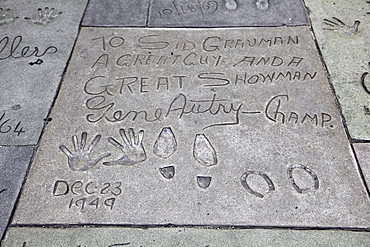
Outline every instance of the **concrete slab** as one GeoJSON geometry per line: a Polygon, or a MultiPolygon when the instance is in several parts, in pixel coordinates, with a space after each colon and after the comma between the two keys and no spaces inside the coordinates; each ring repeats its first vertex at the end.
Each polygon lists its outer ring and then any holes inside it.
{"type": "Polygon", "coordinates": [[[366,184],[370,187],[370,143],[354,143],[353,146],[354,147],[357,158],[365,179],[366,184]]]}
{"type": "Polygon", "coordinates": [[[18,246],[29,247],[48,246],[53,247],[84,246],[88,247],[97,246],[105,247],[122,246],[196,246],[202,247],[207,246],[217,247],[228,246],[319,246],[367,246],[370,240],[370,232],[356,232],[332,230],[318,231],[320,230],[293,230],[271,229],[228,229],[174,228],[151,228],[147,229],[133,228],[81,228],[53,229],[31,228],[23,228],[11,227],[3,244],[4,247],[11,247],[18,246]]]}
{"type": "Polygon", "coordinates": [[[370,224],[369,200],[361,180],[342,124],[342,120],[309,28],[302,27],[214,29],[198,29],[82,28],[76,47],[51,116],[54,120],[47,126],[12,224],[125,224],[234,225],[351,227],[366,228],[370,224]]]}
{"type": "Polygon", "coordinates": [[[0,0],[0,6],[5,12],[5,18],[0,18],[0,72],[1,76],[0,91],[0,145],[29,145],[37,143],[58,87],[77,34],[80,21],[88,0],[68,1],[49,1],[45,0],[39,1],[8,1],[0,0]]]}
{"type": "Polygon", "coordinates": [[[0,178],[0,238],[1,240],[5,229],[6,229],[13,210],[13,208],[17,199],[27,171],[29,164],[31,158],[33,154],[33,148],[25,147],[20,148],[4,147],[0,147],[0,171],[1,169],[0,178]]]}
{"type": "Polygon", "coordinates": [[[106,1],[94,0],[90,0],[83,19],[82,26],[117,26],[124,27],[128,26],[141,27],[145,27],[147,24],[147,20],[150,0],[114,0],[106,1]]]}
{"type": "Polygon", "coordinates": [[[370,24],[368,20],[370,9],[370,5],[368,1],[357,0],[352,2],[341,0],[322,0],[318,1],[314,0],[305,0],[306,4],[310,11],[310,15],[315,35],[323,56],[342,109],[351,139],[370,140],[370,103],[369,78],[368,74],[370,70],[369,64],[370,60],[370,53],[368,48],[370,44],[370,24]]]}
{"type": "Polygon", "coordinates": [[[150,11],[149,22],[149,27],[216,27],[239,26],[288,26],[309,25],[307,12],[301,0],[251,0],[247,1],[241,0],[176,0],[172,1],[162,0],[153,0],[150,11]]]}

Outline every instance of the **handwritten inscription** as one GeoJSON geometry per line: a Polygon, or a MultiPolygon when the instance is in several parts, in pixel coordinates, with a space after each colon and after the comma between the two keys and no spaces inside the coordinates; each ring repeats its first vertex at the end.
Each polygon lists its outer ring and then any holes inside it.
{"type": "Polygon", "coordinates": [[[13,39],[7,36],[4,37],[0,39],[0,62],[1,60],[12,59],[26,58],[33,57],[41,57],[47,54],[53,54],[57,52],[58,51],[57,47],[53,46],[49,46],[43,49],[41,49],[37,47],[36,46],[32,48],[28,45],[24,46],[22,45],[23,37],[21,36],[17,36],[13,38],[13,39]]]}
{"type": "Polygon", "coordinates": [[[69,182],[65,180],[57,180],[54,184],[52,193],[54,197],[62,197],[69,196],[70,200],[68,207],[70,209],[76,208],[77,209],[82,210],[90,208],[95,209],[105,208],[111,210],[113,209],[116,202],[117,197],[123,193],[122,188],[122,182],[107,182],[101,183],[94,181],[84,182],[79,180],[75,181],[69,182]]]}
{"type": "MultiPolygon", "coordinates": [[[[227,38],[219,36],[210,36],[206,37],[199,42],[186,39],[184,40],[174,40],[159,34],[152,34],[138,37],[136,41],[139,48],[143,50],[162,50],[167,48],[176,50],[185,51],[194,50],[197,48],[207,52],[211,52],[224,50],[239,49],[244,50],[261,47],[286,46],[293,46],[299,44],[299,36],[295,35],[260,37],[251,36],[249,37],[233,37],[227,38]]],[[[115,36],[111,37],[107,36],[99,36],[90,40],[94,43],[100,44],[100,48],[104,51],[109,48],[117,49],[118,48],[125,48],[125,44],[127,44],[125,37],[121,36],[115,36]]]]}
{"type": "Polygon", "coordinates": [[[268,87],[279,84],[311,82],[317,80],[318,72],[303,66],[306,58],[301,55],[288,54],[284,55],[280,52],[273,53],[269,55],[252,55],[251,50],[256,49],[272,49],[298,46],[302,38],[298,35],[286,35],[271,37],[225,37],[217,35],[204,37],[197,41],[191,38],[177,39],[170,39],[165,35],[160,33],[141,36],[135,38],[116,35],[110,36],[99,36],[91,39],[93,46],[102,51],[91,64],[92,76],[84,82],[84,93],[89,96],[84,104],[89,111],[85,119],[90,123],[95,123],[103,121],[114,123],[128,123],[132,121],[137,122],[152,123],[165,121],[171,119],[201,118],[205,124],[202,129],[219,126],[238,125],[242,115],[262,116],[270,122],[292,125],[308,124],[317,127],[333,127],[331,114],[325,111],[305,112],[291,104],[293,97],[287,94],[266,96],[265,103],[258,107],[250,108],[250,102],[258,100],[252,97],[245,101],[235,100],[212,91],[240,89],[253,90],[260,86],[268,87]],[[123,107],[119,102],[129,96],[137,96],[137,100],[145,95],[162,94],[166,92],[171,93],[172,99],[163,100],[156,107],[144,106],[137,104],[128,109],[123,107]],[[147,75],[131,73],[142,67],[156,69],[174,67],[189,67],[197,69],[192,73],[172,73],[156,75],[151,74],[147,75]],[[192,88],[205,88],[205,93],[200,97],[195,97],[187,92],[192,88]],[[111,75],[106,73],[107,69],[117,69],[117,73],[111,75]],[[135,47],[135,51],[127,53],[128,47],[135,47]],[[241,51],[232,56],[227,54],[236,50],[241,51]],[[235,68],[230,72],[226,72],[224,68],[235,68]],[[288,110],[283,110],[289,104],[288,110]]]}
{"type": "MultiPolygon", "coordinates": [[[[205,126],[204,129],[210,127],[232,125],[236,125],[240,123],[240,116],[244,114],[247,115],[255,115],[264,114],[268,121],[277,122],[284,124],[310,124],[314,126],[327,127],[332,119],[331,114],[324,112],[308,113],[296,111],[284,112],[282,102],[289,102],[289,95],[283,95],[273,96],[266,104],[266,106],[259,109],[248,109],[248,103],[236,103],[232,102],[228,99],[219,98],[216,93],[208,98],[194,99],[188,99],[187,96],[181,93],[161,108],[157,108],[150,111],[145,108],[126,111],[122,110],[115,110],[115,102],[107,102],[106,97],[101,95],[93,97],[87,100],[86,107],[94,112],[87,115],[86,118],[88,122],[93,123],[104,120],[112,123],[116,122],[143,121],[149,123],[162,121],[168,118],[172,118],[183,119],[192,116],[196,116],[210,119],[221,116],[230,120],[226,122],[215,123],[205,126]]],[[[332,129],[334,125],[329,125],[332,129]]]]}
{"type": "Polygon", "coordinates": [[[213,14],[218,11],[221,4],[224,4],[223,1],[217,0],[210,0],[202,1],[204,0],[188,1],[185,2],[181,1],[177,1],[176,0],[169,2],[169,5],[164,8],[159,9],[157,13],[160,18],[168,18],[172,16],[180,17],[180,18],[194,15],[198,15],[204,18],[208,16],[213,14]]]}
{"type": "MultiPolygon", "coordinates": [[[[100,95],[105,93],[110,96],[120,95],[156,93],[172,91],[179,92],[184,88],[189,88],[189,76],[183,75],[171,75],[155,77],[146,77],[132,76],[116,77],[113,81],[108,79],[107,76],[101,75],[100,75],[89,78],[84,85],[84,92],[89,95],[100,95]]],[[[200,73],[194,76],[198,83],[201,87],[216,88],[225,87],[238,88],[260,84],[268,86],[269,84],[295,82],[303,82],[313,80],[317,76],[317,72],[286,71],[277,73],[275,72],[267,74],[259,73],[259,74],[243,72],[235,75],[229,75],[224,72],[206,72],[200,73]]]]}
{"type": "Polygon", "coordinates": [[[12,133],[16,135],[17,136],[19,136],[25,133],[26,132],[21,121],[15,121],[10,118],[8,118],[6,113],[5,112],[1,114],[0,115],[0,134],[8,134],[12,133]]]}

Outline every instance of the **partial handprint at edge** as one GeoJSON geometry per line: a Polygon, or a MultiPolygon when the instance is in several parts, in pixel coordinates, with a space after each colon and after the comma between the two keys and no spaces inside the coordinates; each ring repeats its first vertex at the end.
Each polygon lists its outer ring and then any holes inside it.
{"type": "Polygon", "coordinates": [[[94,139],[88,147],[86,151],[85,149],[86,145],[87,133],[83,132],[81,135],[81,141],[80,145],[79,145],[77,136],[75,134],[72,138],[75,153],[70,152],[64,145],[60,145],[59,147],[64,154],[68,156],[68,165],[72,171],[85,171],[90,169],[96,165],[99,161],[106,157],[112,154],[108,153],[101,155],[95,159],[90,159],[90,155],[95,146],[97,145],[101,138],[101,135],[96,135],[94,139]]]}
{"type": "Polygon", "coordinates": [[[354,35],[358,33],[358,28],[360,24],[360,21],[357,20],[355,21],[353,26],[346,25],[344,22],[339,19],[335,17],[332,17],[333,20],[326,19],[325,18],[323,23],[327,26],[322,30],[337,31],[346,35],[354,35]]]}
{"type": "Polygon", "coordinates": [[[33,18],[27,17],[24,18],[27,20],[31,20],[32,23],[39,25],[41,25],[49,23],[59,16],[63,12],[59,12],[54,14],[55,9],[54,8],[48,9],[50,8],[46,7],[45,8],[43,11],[42,8],[38,8],[38,16],[33,18]]]}
{"type": "Polygon", "coordinates": [[[11,10],[10,9],[6,9],[0,8],[0,26],[8,23],[12,22],[18,18],[19,17],[13,17],[9,15],[7,14],[9,14],[11,10]]]}
{"type": "Polygon", "coordinates": [[[124,156],[117,160],[108,162],[104,162],[103,164],[108,166],[113,165],[123,165],[127,166],[134,165],[138,163],[146,160],[146,153],[144,148],[142,144],[144,133],[143,129],[139,131],[138,136],[135,136],[133,128],[128,129],[128,134],[129,138],[127,138],[126,134],[124,129],[120,129],[119,132],[121,137],[125,144],[123,145],[110,136],[108,139],[108,141],[117,148],[121,150],[124,154],[124,156]]]}

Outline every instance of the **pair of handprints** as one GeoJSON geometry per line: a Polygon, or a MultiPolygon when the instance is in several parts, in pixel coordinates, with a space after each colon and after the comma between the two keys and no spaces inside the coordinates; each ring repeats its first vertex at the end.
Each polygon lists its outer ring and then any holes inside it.
{"type": "MultiPolygon", "coordinates": [[[[76,135],[72,136],[72,141],[74,148],[74,154],[67,148],[63,145],[60,146],[60,148],[64,154],[66,154],[68,158],[68,163],[71,170],[76,171],[85,171],[95,166],[98,162],[107,157],[111,155],[110,153],[103,154],[96,158],[90,158],[91,153],[94,148],[99,142],[101,138],[101,135],[96,135],[92,142],[87,147],[86,143],[87,137],[87,133],[83,132],[81,135],[81,139],[80,144],[76,135]]],[[[105,165],[133,165],[146,160],[146,153],[142,143],[144,132],[141,130],[137,136],[134,133],[133,129],[129,128],[127,136],[124,129],[120,129],[119,132],[124,144],[111,137],[108,138],[108,141],[117,148],[121,150],[124,154],[120,159],[113,161],[102,163],[105,165]]]]}
{"type": "MultiPolygon", "coordinates": [[[[50,23],[60,15],[62,14],[62,12],[58,12],[53,8],[45,7],[44,9],[40,8],[37,9],[37,15],[33,15],[32,17],[25,17],[24,19],[29,21],[34,24],[41,25],[50,23]]],[[[14,21],[20,17],[14,16],[11,13],[11,9],[7,8],[0,8],[0,26],[3,25],[7,24],[14,21]]]]}
{"type": "MultiPolygon", "coordinates": [[[[118,165],[128,166],[137,164],[146,160],[147,158],[146,152],[143,145],[144,131],[140,130],[136,136],[133,129],[129,128],[127,132],[123,129],[119,129],[119,133],[122,141],[118,141],[112,137],[108,137],[108,142],[118,149],[122,151],[123,156],[117,160],[103,162],[103,165],[109,166],[118,165]]],[[[62,145],[58,146],[61,150],[68,158],[68,164],[71,170],[76,171],[85,171],[90,169],[93,167],[103,159],[111,155],[109,152],[101,155],[96,158],[90,158],[91,154],[94,148],[99,142],[101,138],[101,135],[96,135],[92,142],[87,146],[87,133],[83,132],[81,135],[80,143],[76,135],[72,136],[72,141],[74,148],[74,152],[71,152],[66,146],[62,145]]],[[[193,156],[199,163],[205,166],[212,166],[217,164],[217,157],[214,149],[207,137],[203,134],[197,134],[194,141],[193,150],[193,156]]],[[[164,127],[160,133],[154,145],[153,152],[155,155],[161,158],[169,158],[177,149],[177,142],[175,136],[170,127],[164,127]]],[[[171,168],[167,167],[161,170],[162,175],[167,178],[171,178],[171,168]]]]}

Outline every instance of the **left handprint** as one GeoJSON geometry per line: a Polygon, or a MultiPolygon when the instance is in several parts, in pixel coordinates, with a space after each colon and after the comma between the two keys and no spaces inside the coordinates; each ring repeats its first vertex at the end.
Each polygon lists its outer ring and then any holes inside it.
{"type": "Polygon", "coordinates": [[[68,164],[71,170],[76,171],[85,171],[90,169],[96,165],[99,161],[106,157],[112,154],[108,153],[101,155],[95,159],[91,159],[90,156],[91,152],[101,139],[101,135],[96,135],[94,139],[88,147],[86,151],[85,149],[86,145],[87,133],[83,132],[81,135],[81,141],[80,145],[79,145],[77,136],[75,134],[72,138],[75,153],[70,152],[64,145],[60,145],[59,147],[64,154],[68,156],[68,164]]]}

